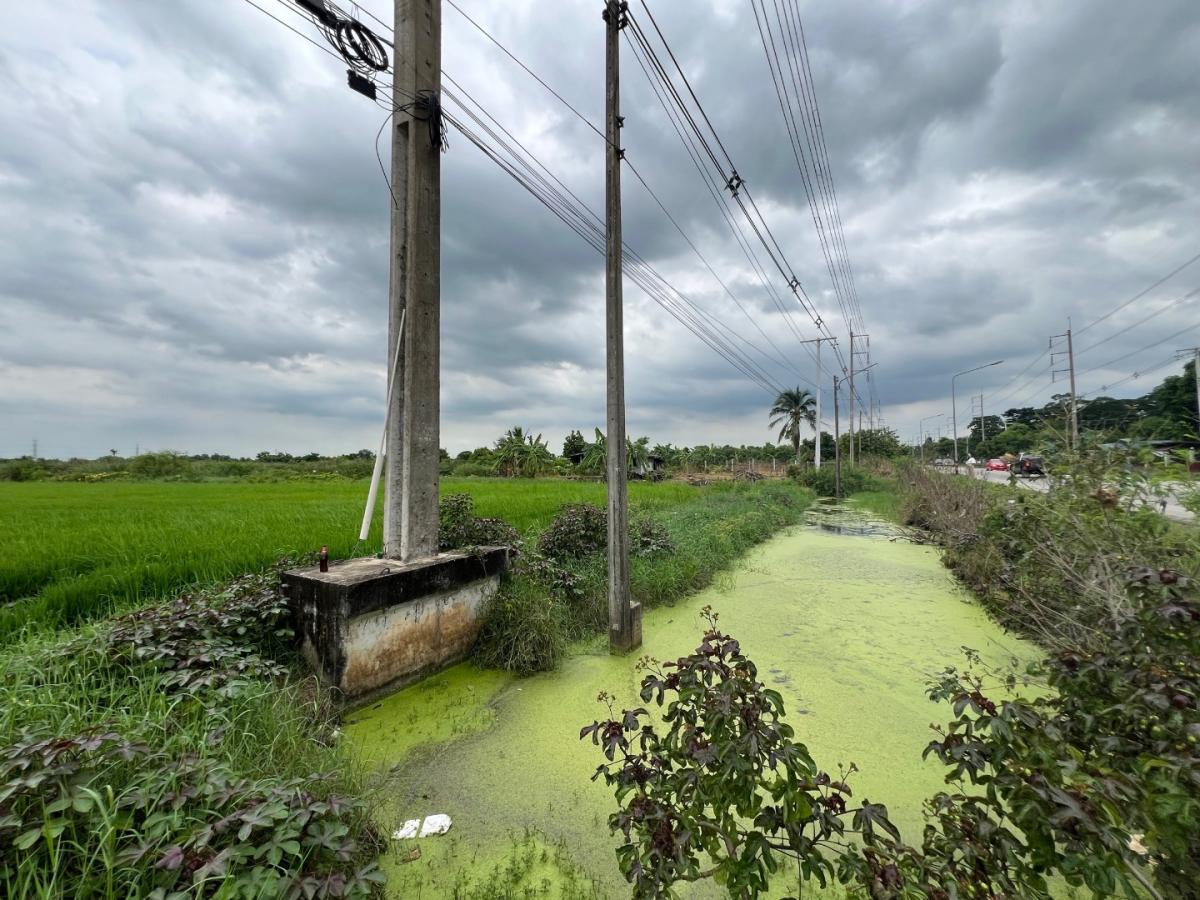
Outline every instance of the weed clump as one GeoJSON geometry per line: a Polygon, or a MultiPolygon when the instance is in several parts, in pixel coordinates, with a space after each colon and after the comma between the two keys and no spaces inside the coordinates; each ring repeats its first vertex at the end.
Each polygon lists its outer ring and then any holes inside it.
{"type": "MultiPolygon", "coordinates": [[[[836,496],[837,484],[837,476],[836,467],[831,464],[825,464],[820,469],[809,467],[797,470],[796,478],[799,483],[811,489],[820,496],[831,497],[836,496]]],[[[875,489],[880,486],[880,481],[870,471],[861,467],[842,464],[840,478],[842,496],[875,489]]],[[[789,467],[789,475],[793,468],[789,467]]]]}
{"type": "Polygon", "coordinates": [[[463,493],[455,493],[442,498],[439,505],[439,549],[443,551],[479,546],[505,546],[514,547],[520,544],[520,534],[500,518],[476,517],[473,496],[463,493]]]}
{"type": "MultiPolygon", "coordinates": [[[[582,557],[599,552],[607,547],[608,510],[591,504],[572,504],[564,507],[539,537],[538,550],[545,557],[559,562],[582,557]]],[[[659,522],[647,517],[639,517],[632,520],[629,526],[631,552],[639,556],[648,556],[658,553],[670,553],[675,549],[669,533],[659,522]]]]}

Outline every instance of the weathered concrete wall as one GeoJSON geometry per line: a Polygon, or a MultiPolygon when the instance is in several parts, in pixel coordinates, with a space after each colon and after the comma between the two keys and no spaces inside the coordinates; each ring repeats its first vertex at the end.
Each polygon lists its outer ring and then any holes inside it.
{"type": "Polygon", "coordinates": [[[293,611],[294,625],[303,654],[323,680],[339,688],[349,699],[359,699],[402,685],[465,657],[478,634],[481,608],[496,592],[508,559],[507,548],[485,548],[473,553],[444,553],[425,560],[407,563],[377,558],[349,560],[332,564],[324,574],[315,567],[286,571],[282,580],[293,611]]]}

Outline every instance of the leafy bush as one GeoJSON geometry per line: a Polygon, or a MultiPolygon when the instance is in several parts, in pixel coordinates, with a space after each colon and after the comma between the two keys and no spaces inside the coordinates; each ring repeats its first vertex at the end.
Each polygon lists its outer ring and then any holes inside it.
{"type": "Polygon", "coordinates": [[[804,744],[793,741],[794,730],[785,722],[782,696],[759,681],[755,664],[743,653],[738,641],[718,630],[717,615],[706,606],[707,627],[701,644],[688,656],[660,664],[644,660],[640,695],[643,702],[668,703],[661,734],[645,707],[615,712],[611,696],[600,694],[610,716],[583,728],[579,734],[601,749],[606,759],[595,774],[614,790],[619,809],[609,817],[609,828],[625,840],[617,850],[618,865],[639,898],[670,896],[672,885],[711,877],[737,899],[766,892],[781,855],[798,861],[803,879],[815,878],[823,885],[836,876],[837,852],[848,832],[869,840],[878,829],[899,838],[885,807],[865,801],[852,809],[845,772],[835,778],[819,769],[804,744]]]}
{"type": "Polygon", "coordinates": [[[1005,625],[1051,648],[1102,650],[1130,611],[1126,574],[1132,564],[1179,571],[1193,579],[1200,575],[1200,543],[1195,532],[1173,527],[1153,509],[1159,488],[1130,468],[1109,469],[1103,456],[1080,459],[1054,476],[1049,494],[1020,489],[1006,489],[965,478],[942,475],[914,466],[904,469],[900,479],[905,520],[928,530],[945,546],[945,560],[1005,625]]]}
{"type": "Polygon", "coordinates": [[[250,679],[273,678],[284,674],[286,669],[277,659],[291,656],[290,612],[285,600],[265,576],[247,576],[233,582],[219,594],[191,595],[118,618],[107,634],[109,665],[120,667],[141,662],[164,674],[162,685],[172,691],[214,690],[225,694],[237,690],[250,679]]]}
{"type": "Polygon", "coordinates": [[[469,494],[461,493],[447,495],[441,499],[439,506],[440,525],[439,530],[439,549],[444,551],[479,546],[505,546],[514,547],[520,545],[520,535],[516,530],[499,518],[487,517],[475,517],[474,512],[474,500],[469,494]]]}
{"type": "Polygon", "coordinates": [[[366,897],[374,894],[385,879],[372,858],[383,848],[378,838],[362,845],[351,833],[350,818],[366,818],[362,800],[336,795],[314,796],[312,779],[242,779],[216,759],[195,755],[176,758],[112,732],[97,732],[46,739],[26,738],[0,751],[0,884],[23,885],[33,871],[53,872],[60,887],[78,886],[73,896],[93,895],[89,880],[117,870],[127,896],[143,896],[366,897]]]}
{"type": "MultiPolygon", "coordinates": [[[[1189,897],[1200,883],[1200,754],[1200,600],[1188,580],[1175,571],[1136,569],[1126,572],[1129,609],[1101,651],[1065,650],[1029,667],[1027,677],[1050,688],[1025,699],[989,699],[985,680],[977,674],[949,669],[931,691],[931,698],[952,703],[956,717],[927,750],[949,767],[961,791],[935,798],[947,847],[981,845],[996,859],[995,883],[1014,895],[1031,896],[1048,890],[1038,870],[1048,863],[1074,885],[1085,885],[1099,896],[1123,890],[1130,896],[1153,880],[1164,896],[1189,897]],[[1019,840],[1021,855],[1015,858],[1009,844],[1019,840]]],[[[1002,682],[1009,691],[1018,683],[1013,672],[1002,682]]]]}
{"type": "Polygon", "coordinates": [[[143,478],[161,478],[188,475],[191,471],[191,462],[185,457],[177,453],[169,451],[141,454],[129,462],[128,470],[132,475],[143,478]]]}
{"type": "Polygon", "coordinates": [[[18,459],[7,462],[0,470],[0,480],[7,481],[21,482],[41,480],[46,477],[47,472],[36,460],[28,459],[18,459]]]}
{"type": "MultiPolygon", "coordinates": [[[[607,548],[607,509],[590,504],[573,504],[564,507],[541,534],[537,548],[547,558],[559,561],[586,556],[607,548]]],[[[648,517],[639,517],[631,521],[629,527],[632,553],[641,556],[673,552],[674,545],[666,528],[648,517]]]]}
{"type": "MultiPolygon", "coordinates": [[[[802,470],[798,479],[801,484],[812,489],[820,496],[832,497],[836,495],[837,474],[835,464],[824,464],[820,469],[809,467],[802,470]]],[[[878,486],[879,482],[870,472],[862,468],[843,464],[841,468],[841,495],[845,496],[858,492],[872,489],[878,486]]]]}
{"type": "Polygon", "coordinates": [[[543,555],[553,560],[563,560],[574,557],[580,557],[603,550],[607,544],[607,510],[593,504],[570,504],[562,508],[539,537],[538,548],[543,555]]]}
{"type": "Polygon", "coordinates": [[[533,580],[521,578],[509,578],[499,593],[487,606],[474,656],[476,663],[484,667],[501,668],[521,674],[529,674],[554,668],[562,658],[568,646],[568,638],[561,604],[547,594],[542,586],[533,580]]]}

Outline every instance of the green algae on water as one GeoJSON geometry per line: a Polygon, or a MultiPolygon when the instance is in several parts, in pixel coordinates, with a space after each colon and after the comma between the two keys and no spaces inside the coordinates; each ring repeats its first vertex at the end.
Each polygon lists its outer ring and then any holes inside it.
{"type": "Polygon", "coordinates": [[[437,674],[351,714],[346,720],[346,731],[352,741],[356,756],[368,768],[396,765],[406,759],[411,752],[422,746],[440,744],[487,729],[495,718],[490,704],[495,694],[514,678],[506,672],[478,669],[465,663],[437,674]]]}
{"type": "MultiPolygon", "coordinates": [[[[820,765],[831,771],[854,762],[861,771],[850,781],[858,799],[887,804],[892,817],[910,839],[920,840],[923,801],[945,785],[939,765],[921,761],[931,722],[945,715],[925,698],[927,677],[961,661],[961,647],[972,646],[991,664],[1034,655],[1032,648],[1004,635],[965,594],[941,565],[936,550],[878,536],[852,536],[796,527],[761,545],[713,586],[677,604],[645,613],[643,653],[668,660],[694,648],[704,626],[698,611],[708,603],[720,613],[722,629],[738,638],[768,684],[784,695],[788,719],[820,765]]],[[[595,696],[603,689],[629,705],[637,702],[636,657],[610,657],[602,645],[592,644],[566,660],[560,670],[520,680],[500,676],[467,694],[466,687],[492,675],[462,665],[443,674],[446,688],[409,689],[356,716],[348,737],[380,763],[385,828],[405,819],[442,811],[455,821],[450,837],[421,840],[421,859],[405,864],[386,858],[395,897],[462,897],[493,882],[496,869],[526,833],[536,832],[545,846],[570,848],[571,877],[555,866],[533,872],[509,893],[488,896],[576,896],[582,886],[599,898],[629,896],[617,867],[607,818],[616,806],[606,787],[590,780],[600,758],[592,744],[578,741],[579,728],[600,715],[595,696]],[[459,702],[447,715],[437,703],[438,696],[459,702]],[[456,722],[471,726],[455,734],[456,722]]],[[[682,885],[682,896],[721,896],[716,885],[682,885]]],[[[778,897],[796,893],[796,882],[781,876],[778,897]]],[[[822,893],[805,884],[806,894],[838,897],[841,891],[822,893]]]]}

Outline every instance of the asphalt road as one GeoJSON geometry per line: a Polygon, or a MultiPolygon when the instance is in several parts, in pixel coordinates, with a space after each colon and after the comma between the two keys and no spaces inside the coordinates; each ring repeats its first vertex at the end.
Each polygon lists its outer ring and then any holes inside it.
{"type": "MultiPolygon", "coordinates": [[[[1196,521],[1196,516],[1183,507],[1179,501],[1180,492],[1185,488],[1181,485],[1173,490],[1166,500],[1166,506],[1160,510],[1164,516],[1178,522],[1191,524],[1196,521]]],[[[1009,473],[997,471],[987,471],[981,468],[975,468],[972,472],[967,466],[960,466],[959,470],[965,474],[971,474],[975,477],[983,478],[990,482],[1003,484],[1009,482],[1009,473]]],[[[1017,478],[1016,482],[1019,486],[1029,489],[1045,492],[1049,487],[1049,478],[1017,478]]]]}

